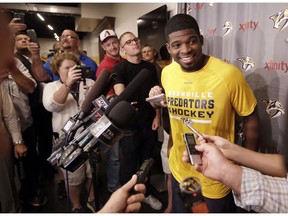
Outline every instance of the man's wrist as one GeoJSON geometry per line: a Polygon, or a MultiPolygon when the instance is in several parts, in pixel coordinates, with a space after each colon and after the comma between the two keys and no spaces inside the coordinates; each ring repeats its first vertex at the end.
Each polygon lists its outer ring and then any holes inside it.
{"type": "Polygon", "coordinates": [[[18,141],[14,141],[13,144],[14,145],[19,145],[24,144],[24,140],[16,140],[18,141]]]}

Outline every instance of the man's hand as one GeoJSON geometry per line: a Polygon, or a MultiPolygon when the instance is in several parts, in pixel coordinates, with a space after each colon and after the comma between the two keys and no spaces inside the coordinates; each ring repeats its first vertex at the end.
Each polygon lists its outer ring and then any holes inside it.
{"type": "MultiPolygon", "coordinates": [[[[206,141],[201,138],[197,139],[201,142],[194,147],[199,151],[202,152],[201,158],[202,160],[202,164],[195,164],[195,170],[196,170],[201,173],[205,176],[214,180],[221,181],[225,178],[226,178],[228,168],[230,168],[233,163],[226,158],[216,145],[206,140],[206,141]]],[[[183,153],[182,160],[184,162],[189,162],[189,158],[186,149],[183,153]]],[[[205,134],[204,137],[205,139],[205,134]]]]}
{"type": "Polygon", "coordinates": [[[26,24],[20,23],[15,22],[18,20],[20,20],[20,18],[13,18],[9,24],[10,25],[8,25],[10,29],[13,34],[17,33],[17,32],[25,30],[27,28],[26,24]]]}
{"type": "MultiPolygon", "coordinates": [[[[149,97],[155,96],[160,94],[163,93],[163,89],[159,86],[155,86],[151,88],[149,92],[149,97]]],[[[167,107],[167,104],[166,100],[164,100],[160,102],[161,106],[163,107],[167,107]]],[[[152,102],[150,102],[151,106],[156,109],[158,108],[162,108],[158,106],[160,105],[157,105],[152,102]]]]}
{"type": "Polygon", "coordinates": [[[136,184],[137,180],[137,176],[133,175],[130,181],[128,182],[112,194],[110,198],[104,206],[98,213],[120,213],[137,212],[139,211],[141,207],[141,203],[144,199],[145,198],[144,194],[146,189],[144,184],[136,184]],[[140,193],[132,194],[130,192],[133,187],[135,191],[140,193]]]}
{"type": "Polygon", "coordinates": [[[25,157],[27,153],[27,148],[25,144],[16,144],[18,145],[14,145],[14,154],[17,159],[19,159],[21,157],[25,157]]]}
{"type": "Polygon", "coordinates": [[[40,57],[40,47],[36,44],[38,43],[28,42],[28,47],[27,47],[30,52],[32,55],[32,56],[36,57],[34,56],[40,57]]]}
{"type": "Polygon", "coordinates": [[[215,145],[221,150],[225,157],[231,160],[233,160],[233,153],[234,149],[238,147],[237,145],[233,144],[229,141],[226,139],[219,136],[203,135],[203,138],[198,138],[199,143],[211,143],[215,145]]]}

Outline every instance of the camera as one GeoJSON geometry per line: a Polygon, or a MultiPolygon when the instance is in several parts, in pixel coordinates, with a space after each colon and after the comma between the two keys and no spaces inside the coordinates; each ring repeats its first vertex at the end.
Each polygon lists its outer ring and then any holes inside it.
{"type": "Polygon", "coordinates": [[[82,78],[83,79],[90,78],[88,79],[93,79],[96,78],[92,76],[94,76],[93,73],[92,68],[87,66],[82,66],[78,65],[76,68],[76,69],[80,69],[81,70],[82,78]]]}

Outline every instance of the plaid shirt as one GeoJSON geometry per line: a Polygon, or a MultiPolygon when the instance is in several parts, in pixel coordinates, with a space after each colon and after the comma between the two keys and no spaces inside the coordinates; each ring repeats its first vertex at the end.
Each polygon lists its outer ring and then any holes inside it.
{"type": "Polygon", "coordinates": [[[233,192],[236,205],[248,210],[252,210],[256,212],[267,213],[288,213],[288,178],[273,177],[261,174],[260,172],[244,167],[242,167],[243,170],[241,188],[241,194],[236,194],[233,192]]]}

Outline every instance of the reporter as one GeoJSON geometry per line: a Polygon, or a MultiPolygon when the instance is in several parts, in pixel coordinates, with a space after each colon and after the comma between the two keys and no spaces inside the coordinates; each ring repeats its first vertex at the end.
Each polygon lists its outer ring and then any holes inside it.
{"type": "MultiPolygon", "coordinates": [[[[223,148],[229,146],[230,144],[221,138],[204,135],[204,139],[199,138],[199,144],[195,146],[198,151],[202,152],[202,164],[196,164],[194,169],[200,172],[205,176],[214,180],[220,181],[230,188],[232,189],[235,203],[238,206],[245,209],[263,213],[287,213],[288,209],[288,179],[286,178],[273,177],[261,174],[259,171],[242,166],[237,165],[227,159],[224,154],[217,147],[217,145],[222,146],[223,149],[227,150],[229,148],[223,148]],[[213,140],[218,140],[216,145],[213,140]]],[[[184,151],[182,161],[189,162],[187,151],[184,151]]],[[[277,166],[283,166],[281,163],[277,166]]],[[[245,157],[249,158],[246,154],[245,157]]]]}
{"type": "Polygon", "coordinates": [[[124,185],[116,191],[115,191],[107,202],[104,206],[98,213],[120,213],[137,212],[139,211],[141,207],[141,203],[144,199],[145,198],[144,194],[146,189],[144,184],[136,184],[137,180],[137,176],[133,175],[131,179],[124,185]],[[135,191],[140,192],[135,194],[131,194],[130,191],[133,187],[134,186],[135,191]]]}

